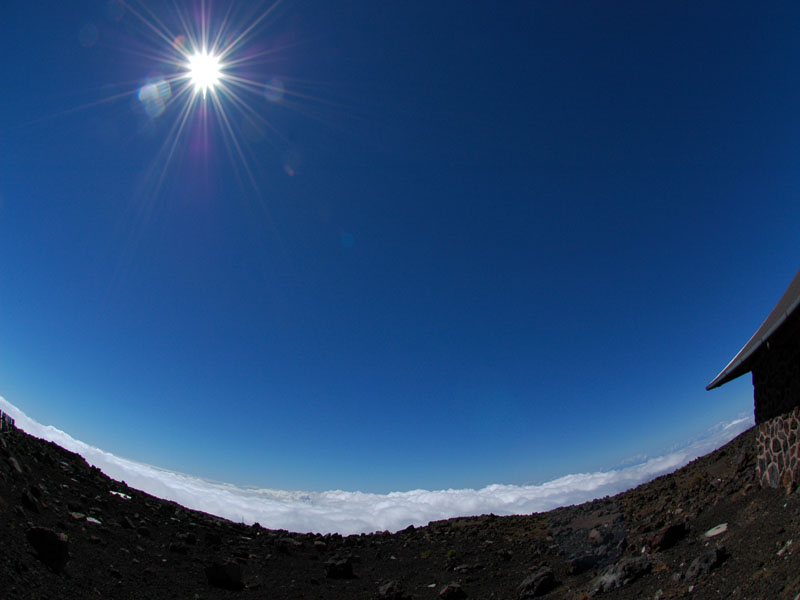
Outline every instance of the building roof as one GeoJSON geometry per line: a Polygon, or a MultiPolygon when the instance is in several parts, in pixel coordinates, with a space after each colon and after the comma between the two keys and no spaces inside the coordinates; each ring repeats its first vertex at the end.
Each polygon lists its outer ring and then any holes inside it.
{"type": "Polygon", "coordinates": [[[750,359],[754,354],[784,322],[787,318],[800,304],[800,269],[795,275],[788,288],[776,305],[756,332],[745,345],[720,373],[705,388],[709,390],[720,386],[750,371],[752,367],[750,359]]]}

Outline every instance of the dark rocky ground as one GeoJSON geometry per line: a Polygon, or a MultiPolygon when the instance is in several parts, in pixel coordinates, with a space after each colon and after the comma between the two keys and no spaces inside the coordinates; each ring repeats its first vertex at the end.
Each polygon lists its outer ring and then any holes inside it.
{"type": "Polygon", "coordinates": [[[17,430],[0,435],[0,599],[178,598],[185,599],[335,598],[438,599],[480,598],[617,599],[702,598],[800,599],[800,493],[759,489],[754,483],[753,429],[722,448],[670,475],[611,498],[528,516],[456,518],[398,532],[353,536],[299,534],[234,523],[160,500],[108,478],[77,455],[17,430]],[[704,533],[724,523],[728,529],[710,538],[704,533]]]}

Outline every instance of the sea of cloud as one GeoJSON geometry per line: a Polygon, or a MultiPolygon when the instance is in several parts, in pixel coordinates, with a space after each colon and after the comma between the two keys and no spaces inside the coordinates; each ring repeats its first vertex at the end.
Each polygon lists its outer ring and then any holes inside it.
{"type": "Polygon", "coordinates": [[[615,494],[672,471],[723,445],[753,425],[753,417],[741,417],[710,429],[706,434],[656,458],[643,458],[635,464],[600,472],[571,474],[537,485],[490,485],[480,489],[417,490],[384,494],[341,491],[309,492],[246,488],[207,480],[119,457],[75,439],[57,428],[39,424],[0,396],[0,409],[14,418],[18,427],[34,436],[51,441],[82,456],[109,476],[152,495],[177,502],[184,506],[247,524],[258,522],[265,527],[292,531],[347,534],[388,530],[393,532],[411,525],[423,525],[433,520],[493,513],[498,515],[529,514],[615,494]]]}

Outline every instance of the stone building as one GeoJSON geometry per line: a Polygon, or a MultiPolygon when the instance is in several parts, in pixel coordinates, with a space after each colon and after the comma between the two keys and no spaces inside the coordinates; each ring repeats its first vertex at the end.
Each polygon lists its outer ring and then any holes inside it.
{"type": "Polygon", "coordinates": [[[775,307],[752,337],[715,379],[707,387],[708,391],[751,371],[754,390],[755,418],[757,429],[757,476],[762,486],[795,488],[800,483],[800,272],[798,271],[788,288],[775,307]]]}

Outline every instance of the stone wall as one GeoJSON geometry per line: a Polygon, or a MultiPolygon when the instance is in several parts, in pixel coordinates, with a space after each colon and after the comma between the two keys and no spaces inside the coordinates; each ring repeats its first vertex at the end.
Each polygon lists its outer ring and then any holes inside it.
{"type": "Polygon", "coordinates": [[[758,424],[791,411],[800,404],[800,309],[797,309],[780,328],[757,352],[754,358],[752,371],[753,377],[755,408],[755,419],[758,424]]]}
{"type": "Polygon", "coordinates": [[[757,461],[756,472],[757,478],[763,487],[785,487],[790,491],[800,485],[800,407],[796,407],[790,412],[758,424],[757,441],[757,461]]]}

